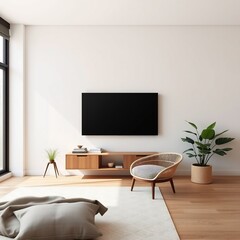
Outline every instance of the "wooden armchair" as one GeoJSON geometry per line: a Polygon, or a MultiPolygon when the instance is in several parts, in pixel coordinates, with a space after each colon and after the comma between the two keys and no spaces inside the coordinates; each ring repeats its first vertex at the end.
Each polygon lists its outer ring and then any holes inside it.
{"type": "Polygon", "coordinates": [[[131,192],[132,191],[135,183],[135,180],[141,180],[149,182],[151,182],[152,188],[152,199],[156,198],[155,197],[155,183],[170,181],[173,192],[175,193],[175,190],[173,181],[173,177],[178,165],[182,161],[182,157],[183,158],[181,154],[177,153],[165,152],[167,153],[159,153],[144,157],[138,159],[131,164],[130,168],[130,172],[133,177],[132,180],[131,192]]]}

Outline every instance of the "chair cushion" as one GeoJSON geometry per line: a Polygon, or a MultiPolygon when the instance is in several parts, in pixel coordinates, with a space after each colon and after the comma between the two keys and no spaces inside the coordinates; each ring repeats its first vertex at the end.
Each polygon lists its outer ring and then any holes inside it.
{"type": "Polygon", "coordinates": [[[137,177],[148,179],[152,179],[156,177],[158,173],[164,169],[166,168],[158,165],[149,164],[147,165],[140,165],[133,168],[132,171],[133,175],[137,177]]]}

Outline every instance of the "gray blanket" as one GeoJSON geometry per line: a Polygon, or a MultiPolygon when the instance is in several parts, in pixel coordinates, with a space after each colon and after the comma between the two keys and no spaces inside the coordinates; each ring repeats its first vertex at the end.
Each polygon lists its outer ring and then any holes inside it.
{"type": "Polygon", "coordinates": [[[32,197],[24,197],[15,199],[11,201],[5,202],[0,202],[0,240],[9,238],[11,239],[15,238],[18,234],[20,230],[20,223],[18,219],[14,213],[15,212],[21,209],[25,209],[33,206],[44,205],[48,204],[46,205],[65,203],[74,203],[83,202],[92,204],[97,205],[97,212],[95,213],[100,213],[102,216],[107,210],[108,209],[99,202],[100,201],[81,198],[75,198],[67,199],[63,197],[57,196],[38,197],[34,197],[30,196],[32,197]]]}

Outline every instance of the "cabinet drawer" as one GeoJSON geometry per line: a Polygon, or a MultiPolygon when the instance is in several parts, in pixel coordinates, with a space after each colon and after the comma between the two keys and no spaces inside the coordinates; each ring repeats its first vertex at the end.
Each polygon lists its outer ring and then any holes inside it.
{"type": "Polygon", "coordinates": [[[83,155],[67,155],[66,158],[66,168],[69,169],[98,169],[99,167],[99,157],[95,155],[87,155],[89,156],[83,155]]]}

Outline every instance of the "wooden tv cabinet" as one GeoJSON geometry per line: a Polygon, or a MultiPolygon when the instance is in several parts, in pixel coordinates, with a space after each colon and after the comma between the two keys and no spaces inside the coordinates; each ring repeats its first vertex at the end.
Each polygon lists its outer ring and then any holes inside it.
{"type": "Polygon", "coordinates": [[[72,153],[66,154],[66,169],[70,169],[75,170],[73,169],[92,170],[113,170],[115,171],[128,170],[130,169],[130,165],[137,159],[146,156],[157,153],[158,152],[103,152],[101,153],[72,153]],[[118,157],[122,160],[121,161],[122,168],[114,168],[116,167],[111,168],[107,167],[106,163],[107,162],[103,159],[107,157],[118,157]]]}

